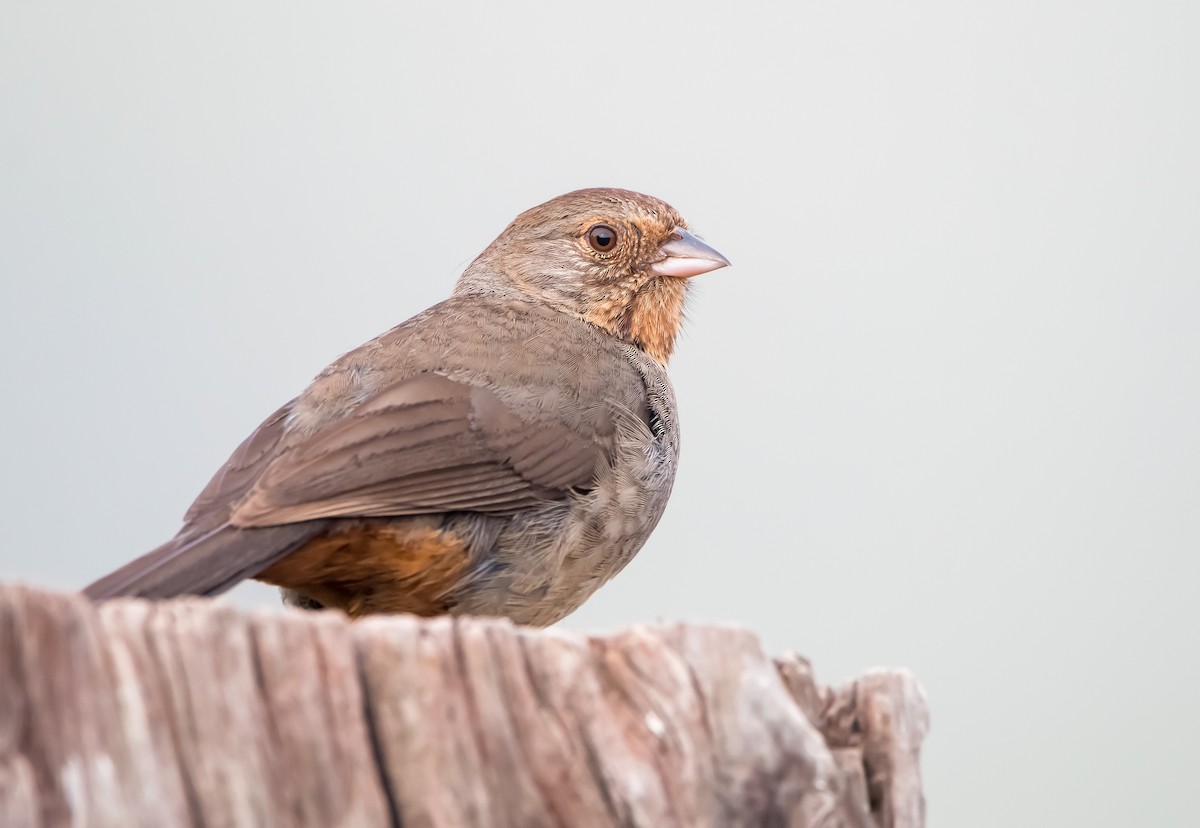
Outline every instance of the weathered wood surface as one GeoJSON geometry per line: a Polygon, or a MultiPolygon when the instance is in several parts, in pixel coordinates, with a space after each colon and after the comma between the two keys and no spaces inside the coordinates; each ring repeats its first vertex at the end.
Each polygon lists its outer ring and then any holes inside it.
{"type": "Polygon", "coordinates": [[[115,602],[99,609],[78,597],[0,584],[0,826],[11,828],[66,826],[585,826],[920,826],[924,817],[917,756],[928,721],[921,690],[907,671],[877,671],[838,689],[820,688],[806,661],[791,655],[772,662],[753,635],[736,629],[686,625],[640,628],[602,637],[523,629],[496,620],[420,620],[402,616],[352,624],[332,613],[246,614],[209,601],[115,602]]]}

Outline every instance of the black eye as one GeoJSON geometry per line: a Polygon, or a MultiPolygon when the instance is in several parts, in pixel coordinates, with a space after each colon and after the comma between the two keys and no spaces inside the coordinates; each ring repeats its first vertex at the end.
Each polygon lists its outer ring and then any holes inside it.
{"type": "Polygon", "coordinates": [[[617,233],[615,229],[608,225],[604,224],[599,224],[592,227],[588,232],[588,241],[591,247],[598,252],[605,253],[610,252],[616,247],[617,241],[617,233]]]}

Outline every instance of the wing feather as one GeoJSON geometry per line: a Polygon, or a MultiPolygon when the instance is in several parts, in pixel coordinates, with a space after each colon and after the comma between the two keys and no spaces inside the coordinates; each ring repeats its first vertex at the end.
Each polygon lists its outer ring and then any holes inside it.
{"type": "Polygon", "coordinates": [[[564,497],[571,488],[589,486],[604,455],[601,445],[552,418],[533,424],[516,415],[493,390],[427,372],[402,381],[373,396],[339,420],[280,452],[265,468],[232,513],[231,524],[244,527],[265,526],[339,516],[399,516],[445,511],[513,512],[541,501],[564,497]]]}

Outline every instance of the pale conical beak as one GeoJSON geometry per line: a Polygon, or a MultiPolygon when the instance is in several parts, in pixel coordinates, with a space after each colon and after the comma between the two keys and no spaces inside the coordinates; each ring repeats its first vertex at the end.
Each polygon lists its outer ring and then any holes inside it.
{"type": "Polygon", "coordinates": [[[719,252],[696,237],[683,228],[675,227],[671,238],[658,248],[667,257],[652,264],[649,269],[657,275],[684,278],[692,277],[730,265],[730,261],[719,252]]]}

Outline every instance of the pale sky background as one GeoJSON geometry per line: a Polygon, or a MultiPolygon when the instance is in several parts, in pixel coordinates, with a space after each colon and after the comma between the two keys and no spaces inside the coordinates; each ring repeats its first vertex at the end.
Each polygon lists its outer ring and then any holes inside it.
{"type": "MultiPolygon", "coordinates": [[[[586,630],[660,619],[730,620],[759,630],[772,650],[794,649],[812,658],[821,680],[836,682],[876,665],[910,666],[927,688],[934,720],[924,759],[931,827],[1195,825],[1200,551],[1200,4],[1193,2],[858,2],[523,5],[359,3],[4,2],[0,28],[0,342],[4,359],[0,493],[5,530],[0,577],[74,589],[172,535],[187,504],[241,438],[334,357],[447,295],[459,271],[521,210],[577,186],[610,185],[646,191],[670,202],[736,266],[701,277],[673,369],[683,422],[684,456],[670,509],[641,555],[565,625],[586,630]]],[[[275,592],[258,586],[233,593],[243,605],[276,603],[275,592]]]]}

